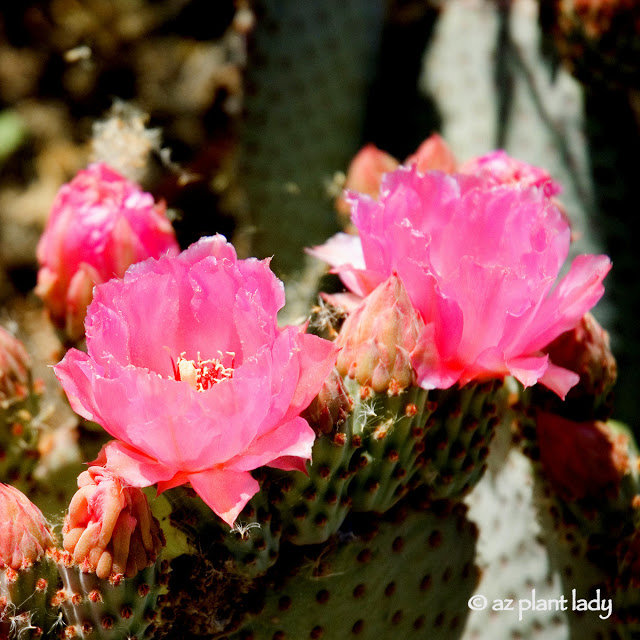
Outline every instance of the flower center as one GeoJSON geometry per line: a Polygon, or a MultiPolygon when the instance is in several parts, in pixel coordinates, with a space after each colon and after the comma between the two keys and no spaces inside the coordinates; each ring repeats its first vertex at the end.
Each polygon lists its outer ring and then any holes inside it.
{"type": "Polygon", "coordinates": [[[223,354],[219,351],[220,358],[202,360],[199,353],[196,361],[185,358],[184,351],[180,356],[175,364],[172,360],[173,366],[175,380],[187,382],[194,389],[198,391],[204,391],[210,388],[214,385],[222,381],[233,377],[234,367],[235,353],[231,352],[227,352],[223,354]],[[225,356],[230,357],[230,362],[228,366],[223,363],[225,356]]]}

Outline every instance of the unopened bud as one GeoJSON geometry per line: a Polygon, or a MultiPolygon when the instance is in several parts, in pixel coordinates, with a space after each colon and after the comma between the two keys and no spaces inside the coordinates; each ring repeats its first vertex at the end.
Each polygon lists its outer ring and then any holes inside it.
{"type": "Polygon", "coordinates": [[[617,496],[622,478],[629,469],[628,440],[624,434],[614,432],[606,423],[597,421],[575,422],[550,413],[539,412],[537,419],[537,434],[541,462],[548,478],[556,493],[567,501],[579,500],[586,497],[600,498],[604,495],[617,496]]]}
{"type": "Polygon", "coordinates": [[[50,529],[41,511],[19,490],[9,485],[0,484],[0,568],[6,568],[18,571],[29,568],[44,556],[48,550],[54,548],[54,543],[50,529]]]}
{"type": "Polygon", "coordinates": [[[448,173],[454,173],[457,169],[458,163],[451,149],[445,142],[442,137],[437,134],[433,134],[422,143],[418,148],[415,153],[408,157],[404,164],[411,165],[415,164],[418,170],[423,173],[430,170],[436,170],[448,173]]]}
{"type": "Polygon", "coordinates": [[[397,392],[413,384],[415,380],[415,373],[411,365],[411,353],[416,345],[418,337],[424,328],[424,322],[413,306],[402,281],[395,275],[378,286],[346,320],[336,341],[341,350],[338,356],[337,369],[341,375],[356,379],[361,386],[370,386],[376,392],[390,391],[397,392]]]}

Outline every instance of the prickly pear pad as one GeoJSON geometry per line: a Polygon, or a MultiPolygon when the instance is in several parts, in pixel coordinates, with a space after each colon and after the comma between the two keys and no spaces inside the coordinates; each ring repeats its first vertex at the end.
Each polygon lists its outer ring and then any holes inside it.
{"type": "Polygon", "coordinates": [[[355,514],[325,546],[293,549],[267,589],[259,617],[250,618],[240,631],[228,636],[228,640],[257,640],[315,638],[326,640],[342,640],[355,634],[359,638],[374,640],[384,637],[443,640],[460,637],[468,612],[467,602],[477,583],[478,570],[473,561],[477,529],[466,518],[466,508],[445,502],[410,507],[404,502],[381,519],[367,514],[355,514]],[[412,558],[409,564],[401,558],[412,558]]]}

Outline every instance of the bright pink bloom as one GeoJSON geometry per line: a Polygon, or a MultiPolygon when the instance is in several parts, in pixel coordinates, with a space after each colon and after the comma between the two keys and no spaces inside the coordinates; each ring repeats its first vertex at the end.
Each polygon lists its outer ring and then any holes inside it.
{"type": "Polygon", "coordinates": [[[129,265],[150,258],[167,254],[176,255],[179,249],[172,226],[166,217],[164,204],[154,202],[153,197],[106,165],[99,162],[79,172],[72,181],[62,187],[56,197],[44,232],[37,247],[37,256],[40,267],[36,292],[44,301],[54,321],[74,340],[82,336],[86,309],[91,299],[93,286],[115,277],[122,277],[129,265]]]}
{"type": "Polygon", "coordinates": [[[462,165],[459,169],[459,173],[478,176],[496,184],[517,185],[524,187],[536,187],[541,188],[547,197],[551,197],[561,192],[562,188],[558,183],[554,181],[549,173],[543,169],[515,159],[502,150],[498,150],[470,160],[462,165]]]}
{"type": "Polygon", "coordinates": [[[49,526],[40,510],[19,490],[9,485],[0,484],[0,568],[8,567],[16,570],[28,568],[40,559],[49,549],[53,549],[54,543],[49,526]]]}
{"type": "Polygon", "coordinates": [[[394,273],[402,279],[412,303],[426,324],[412,358],[419,385],[425,388],[447,388],[457,382],[463,385],[472,380],[499,377],[510,374],[527,386],[539,381],[563,397],[578,380],[577,374],[553,365],[542,351],[552,340],[565,331],[572,329],[603,294],[602,281],[611,266],[607,256],[578,256],[565,277],[554,287],[558,273],[569,252],[570,230],[562,214],[541,189],[497,184],[475,176],[448,175],[438,172],[421,173],[415,168],[402,167],[384,176],[379,200],[352,193],[352,219],[360,237],[337,236],[311,253],[329,262],[354,294],[366,296],[394,273]]]}
{"type": "Polygon", "coordinates": [[[189,482],[202,499],[230,526],[259,486],[249,472],[264,465],[285,469],[305,469],[315,437],[312,429],[299,415],[318,392],[335,363],[336,347],[330,342],[305,333],[302,327],[277,328],[276,314],[284,304],[283,288],[265,261],[237,259],[234,248],[221,236],[201,239],[177,257],[146,261],[129,268],[123,280],[113,280],[97,287],[87,315],[86,334],[88,354],[72,349],[55,369],[75,411],[86,418],[97,422],[118,440],[106,444],[98,461],[131,485],[141,487],[157,483],[159,492],[189,482]]]}

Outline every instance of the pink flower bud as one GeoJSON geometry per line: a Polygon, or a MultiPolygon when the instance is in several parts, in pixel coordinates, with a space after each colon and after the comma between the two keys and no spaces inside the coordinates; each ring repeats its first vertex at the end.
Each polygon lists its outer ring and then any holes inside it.
{"type": "Polygon", "coordinates": [[[537,420],[537,431],[541,462],[548,478],[557,494],[564,499],[569,501],[578,500],[588,496],[598,498],[605,493],[617,496],[622,478],[629,469],[628,446],[627,438],[622,434],[613,432],[605,423],[597,421],[575,422],[550,413],[539,412],[537,420]]]}
{"type": "Polygon", "coordinates": [[[0,484],[0,568],[9,568],[15,570],[23,570],[28,568],[43,557],[48,550],[54,548],[54,542],[48,525],[41,511],[21,492],[12,486],[0,484]]]}
{"type": "Polygon", "coordinates": [[[404,164],[409,165],[415,164],[418,171],[423,172],[430,170],[437,170],[446,173],[452,173],[456,171],[458,163],[451,149],[445,142],[442,137],[437,134],[433,134],[422,143],[418,148],[415,153],[408,157],[404,164]]]}
{"type": "Polygon", "coordinates": [[[413,384],[415,380],[415,373],[411,365],[411,354],[425,325],[411,303],[405,288],[398,276],[393,275],[374,290],[346,320],[336,341],[336,345],[342,348],[338,355],[337,368],[342,375],[354,378],[363,386],[371,386],[375,392],[388,391],[394,393],[413,384]]]}
{"type": "Polygon", "coordinates": [[[153,565],[163,544],[162,534],[158,523],[152,514],[146,497],[141,489],[128,486],[117,476],[101,467],[91,467],[78,477],[78,491],[72,498],[63,528],[63,548],[73,555],[73,560],[85,572],[91,572],[104,579],[116,574],[123,574],[130,578],[146,567],[153,565]]]}
{"type": "Polygon", "coordinates": [[[121,277],[130,265],[150,257],[156,258],[168,253],[175,256],[179,251],[173,229],[165,214],[164,204],[154,202],[153,197],[106,165],[99,162],[79,172],[72,181],[62,187],[56,196],[47,225],[38,245],[37,256],[40,267],[36,292],[44,301],[54,322],[66,331],[70,339],[79,339],[84,333],[83,324],[87,307],[92,297],[93,286],[115,277],[121,277]]]}
{"type": "MultiPolygon", "coordinates": [[[[345,188],[376,197],[380,186],[382,175],[397,168],[399,162],[391,155],[379,149],[374,144],[368,144],[361,149],[351,161],[347,173],[345,188]]],[[[343,196],[340,196],[335,204],[339,213],[349,217],[350,211],[350,206],[343,196]]]]}
{"type": "Polygon", "coordinates": [[[0,325],[0,407],[4,407],[14,401],[22,399],[28,394],[30,359],[22,343],[0,325]]]}

